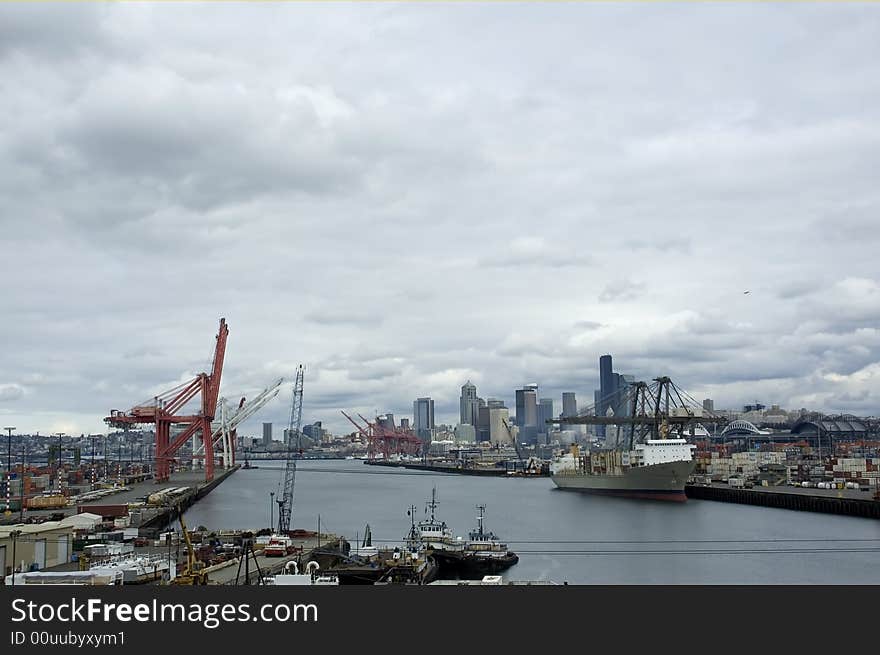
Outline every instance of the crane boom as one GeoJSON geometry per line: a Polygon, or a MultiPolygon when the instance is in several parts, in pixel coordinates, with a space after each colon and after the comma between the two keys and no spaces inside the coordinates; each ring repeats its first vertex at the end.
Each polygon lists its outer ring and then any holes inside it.
{"type": "Polygon", "coordinates": [[[502,418],[502,422],[514,447],[517,457],[520,462],[523,462],[523,458],[519,444],[516,438],[513,436],[512,431],[507,421],[502,418]]]}
{"type": "Polygon", "coordinates": [[[279,506],[278,532],[283,535],[289,531],[292,518],[294,489],[296,470],[296,456],[300,446],[300,432],[302,416],[303,392],[303,379],[304,375],[303,366],[299,365],[297,369],[293,390],[293,394],[287,439],[287,449],[283,483],[280,497],[277,501],[279,506]]]}

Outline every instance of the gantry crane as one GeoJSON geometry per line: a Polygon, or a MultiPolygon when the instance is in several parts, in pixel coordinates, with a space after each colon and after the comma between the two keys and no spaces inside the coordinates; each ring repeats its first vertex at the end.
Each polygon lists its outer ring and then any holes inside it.
{"type": "Polygon", "coordinates": [[[295,378],[287,438],[287,447],[283,483],[280,498],[276,501],[279,507],[278,530],[279,534],[285,534],[290,530],[293,508],[293,499],[296,469],[296,457],[301,449],[300,433],[302,416],[304,366],[300,365],[297,369],[295,378]]]}
{"type": "Polygon", "coordinates": [[[193,379],[136,406],[127,412],[111,410],[110,416],[104,419],[109,426],[124,428],[133,425],[154,423],[156,428],[155,479],[161,482],[169,479],[172,456],[191,438],[199,432],[202,443],[206,481],[214,480],[214,456],[211,424],[214,418],[217,405],[228,332],[225,318],[221,318],[215,347],[211,373],[200,373],[193,379]],[[196,395],[200,395],[200,406],[198,411],[179,414],[196,395]],[[187,424],[186,428],[171,441],[171,424],[187,424]]]}

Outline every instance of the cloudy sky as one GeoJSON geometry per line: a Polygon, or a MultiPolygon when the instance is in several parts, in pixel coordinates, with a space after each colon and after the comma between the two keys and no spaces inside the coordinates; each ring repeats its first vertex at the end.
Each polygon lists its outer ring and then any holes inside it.
{"type": "MultiPolygon", "coordinates": [[[[305,419],[345,430],[339,409],[411,415],[413,398],[432,395],[439,421],[457,421],[459,387],[470,378],[481,395],[513,400],[513,388],[536,381],[545,397],[573,389],[585,403],[597,384],[597,356],[610,351],[617,370],[643,379],[666,373],[692,394],[728,408],[750,401],[871,414],[880,413],[880,184],[880,12],[876,6],[771,4],[338,4],[76,5],[0,6],[0,227],[2,235],[0,421],[24,431],[101,432],[108,409],[125,409],[209,367],[218,319],[226,316],[230,331],[222,393],[237,400],[306,363],[305,419]]],[[[257,419],[286,423],[288,389],[257,419]]]]}

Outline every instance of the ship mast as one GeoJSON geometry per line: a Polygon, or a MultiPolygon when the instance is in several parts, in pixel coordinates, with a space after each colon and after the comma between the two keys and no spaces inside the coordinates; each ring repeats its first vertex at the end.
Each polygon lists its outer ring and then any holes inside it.
{"type": "Polygon", "coordinates": [[[481,504],[476,506],[480,513],[477,518],[478,522],[478,532],[479,538],[483,538],[482,537],[484,533],[483,528],[484,513],[486,506],[483,504],[481,504]]]}

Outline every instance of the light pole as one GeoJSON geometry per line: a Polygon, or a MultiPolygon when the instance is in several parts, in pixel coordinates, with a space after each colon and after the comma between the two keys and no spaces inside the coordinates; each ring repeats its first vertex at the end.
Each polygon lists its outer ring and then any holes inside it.
{"type": "Polygon", "coordinates": [[[96,480],[95,465],[95,435],[89,434],[89,436],[91,443],[91,488],[94,489],[95,484],[96,480]]]}
{"type": "Polygon", "coordinates": [[[61,493],[61,485],[62,469],[61,465],[62,449],[62,438],[64,435],[63,431],[55,434],[59,437],[58,450],[56,463],[57,467],[57,483],[58,487],[57,489],[58,493],[61,493]]]}
{"type": "Polygon", "coordinates": [[[21,475],[20,476],[20,503],[19,522],[23,524],[23,515],[25,503],[25,469],[26,461],[29,450],[26,443],[23,439],[22,446],[21,475]]]}
{"type": "Polygon", "coordinates": [[[5,513],[7,516],[11,514],[11,506],[10,502],[11,490],[11,479],[12,474],[11,469],[11,440],[12,432],[17,428],[13,427],[3,427],[8,433],[8,451],[6,477],[6,508],[5,513]]]}
{"type": "Polygon", "coordinates": [[[274,530],[274,497],[275,493],[270,491],[270,532],[274,530]]]}

